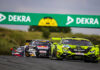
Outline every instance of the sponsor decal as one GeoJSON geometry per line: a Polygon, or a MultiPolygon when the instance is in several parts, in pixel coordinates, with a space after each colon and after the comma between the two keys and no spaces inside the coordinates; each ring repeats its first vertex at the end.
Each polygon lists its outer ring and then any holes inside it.
{"type": "Polygon", "coordinates": [[[67,17],[67,21],[66,25],[68,25],[73,22],[74,22],[74,19],[69,16],[67,17]]]}
{"type": "Polygon", "coordinates": [[[6,16],[0,13],[0,22],[1,22],[6,19],[6,16]]]}
{"type": "Polygon", "coordinates": [[[8,15],[8,21],[19,22],[31,22],[30,16],[18,15],[8,15]]]}
{"type": "Polygon", "coordinates": [[[31,20],[30,16],[18,15],[10,15],[6,16],[0,13],[0,22],[4,21],[7,17],[8,19],[8,21],[10,22],[14,21],[12,22],[31,22],[31,20]]]}
{"type": "Polygon", "coordinates": [[[57,22],[56,21],[56,20],[51,17],[45,17],[40,20],[38,25],[41,26],[58,26],[57,22]]]}
{"type": "Polygon", "coordinates": [[[95,18],[76,18],[76,24],[94,24],[92,25],[97,24],[98,26],[99,22],[97,18],[93,19],[95,18]]]}
{"type": "Polygon", "coordinates": [[[76,22],[73,21],[75,20],[75,19],[69,16],[67,17],[67,21],[66,25],[68,25],[74,22],[74,24],[76,23],[76,25],[82,24],[86,24],[87,26],[87,24],[92,25],[99,25],[99,23],[98,18],[85,18],[81,17],[83,18],[77,17],[76,18],[76,22]]]}

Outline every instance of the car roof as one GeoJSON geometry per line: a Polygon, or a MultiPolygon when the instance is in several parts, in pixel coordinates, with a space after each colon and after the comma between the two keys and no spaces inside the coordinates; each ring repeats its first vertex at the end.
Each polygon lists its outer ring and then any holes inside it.
{"type": "Polygon", "coordinates": [[[48,40],[34,40],[31,42],[51,42],[48,40]]]}
{"type": "Polygon", "coordinates": [[[61,38],[64,39],[68,39],[79,40],[83,40],[90,41],[88,39],[82,38],[61,38]]]}

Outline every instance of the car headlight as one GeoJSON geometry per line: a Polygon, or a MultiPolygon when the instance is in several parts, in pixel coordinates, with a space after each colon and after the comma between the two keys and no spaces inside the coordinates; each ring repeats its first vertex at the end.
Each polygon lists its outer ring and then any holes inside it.
{"type": "Polygon", "coordinates": [[[70,48],[70,46],[68,45],[63,45],[64,48],[70,48]]]}
{"type": "Polygon", "coordinates": [[[63,49],[63,51],[69,51],[67,49],[63,49]]]}
{"type": "Polygon", "coordinates": [[[59,51],[61,49],[56,49],[59,51]]]}
{"type": "Polygon", "coordinates": [[[94,53],[96,51],[94,50],[92,51],[90,51],[90,53],[94,53]]]}

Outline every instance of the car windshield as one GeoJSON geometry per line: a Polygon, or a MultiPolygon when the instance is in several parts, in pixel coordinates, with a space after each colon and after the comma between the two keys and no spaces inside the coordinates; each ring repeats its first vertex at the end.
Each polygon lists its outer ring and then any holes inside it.
{"type": "Polygon", "coordinates": [[[42,45],[43,46],[48,46],[50,44],[45,42],[44,42],[40,42],[36,44],[40,46],[42,45]]]}
{"type": "Polygon", "coordinates": [[[41,46],[39,45],[46,46],[47,46],[51,43],[46,42],[42,42],[36,41],[38,42],[34,42],[34,46],[35,45],[41,46]]]}
{"type": "Polygon", "coordinates": [[[29,44],[31,45],[36,45],[40,42],[38,41],[34,41],[29,44]]]}
{"type": "Polygon", "coordinates": [[[92,43],[88,41],[84,40],[76,40],[68,39],[64,39],[63,41],[62,39],[62,44],[66,44],[75,45],[88,46],[92,46],[92,43]]]}

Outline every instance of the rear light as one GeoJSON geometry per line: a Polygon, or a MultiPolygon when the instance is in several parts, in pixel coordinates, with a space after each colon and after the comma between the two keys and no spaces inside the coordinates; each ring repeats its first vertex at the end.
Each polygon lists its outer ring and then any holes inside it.
{"type": "Polygon", "coordinates": [[[38,49],[48,49],[50,47],[46,46],[37,46],[38,49]]]}
{"type": "Polygon", "coordinates": [[[17,52],[17,50],[13,50],[16,52],[17,52]]]}
{"type": "Polygon", "coordinates": [[[56,54],[59,55],[61,53],[57,52],[56,54]]]}
{"type": "Polygon", "coordinates": [[[39,47],[49,47],[47,46],[36,46],[39,47]]]}

